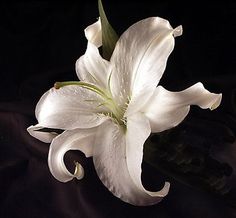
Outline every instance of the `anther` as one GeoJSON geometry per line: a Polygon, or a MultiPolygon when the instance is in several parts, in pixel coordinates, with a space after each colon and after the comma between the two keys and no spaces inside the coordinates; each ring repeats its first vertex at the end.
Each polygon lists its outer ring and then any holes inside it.
{"type": "Polygon", "coordinates": [[[55,82],[54,84],[54,88],[57,89],[61,88],[61,83],[59,82],[55,82]]]}

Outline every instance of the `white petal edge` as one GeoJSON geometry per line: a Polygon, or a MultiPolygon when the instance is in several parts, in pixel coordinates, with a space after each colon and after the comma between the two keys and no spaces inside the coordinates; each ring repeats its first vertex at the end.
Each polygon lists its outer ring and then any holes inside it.
{"type": "Polygon", "coordinates": [[[171,128],[176,126],[183,121],[183,120],[187,115],[190,109],[190,105],[197,105],[203,109],[207,109],[208,108],[212,110],[216,108],[221,104],[222,94],[218,94],[212,93],[205,89],[202,83],[199,82],[194,85],[182,91],[178,92],[172,92],[165,89],[161,86],[158,86],[152,96],[142,110],[148,118],[150,122],[152,132],[160,132],[171,128]]]}
{"type": "Polygon", "coordinates": [[[83,81],[95,84],[98,86],[106,89],[108,86],[108,80],[110,72],[110,66],[108,61],[102,58],[97,47],[93,44],[88,41],[87,48],[85,54],[79,58],[76,62],[76,71],[78,78],[82,81],[83,81]]]}
{"type": "Polygon", "coordinates": [[[68,171],[66,167],[63,159],[66,152],[70,150],[79,150],[81,151],[88,157],[92,156],[93,154],[94,137],[95,137],[96,128],[92,128],[88,129],[78,129],[66,131],[61,134],[55,138],[53,140],[50,146],[48,157],[48,162],[49,168],[53,176],[58,180],[62,182],[66,182],[69,181],[74,178],[80,179],[83,177],[84,173],[82,166],[78,163],[76,163],[75,169],[75,173],[73,174],[68,171]]]}
{"type": "Polygon", "coordinates": [[[173,31],[174,38],[175,37],[177,37],[182,35],[183,33],[183,29],[182,25],[180,25],[176,27],[173,31]]]}
{"type": "Polygon", "coordinates": [[[31,125],[31,126],[27,128],[28,133],[35,138],[43,142],[47,143],[51,143],[51,141],[59,134],[52,132],[42,132],[37,130],[39,130],[45,128],[39,124],[35,125],[31,125]]]}
{"type": "Polygon", "coordinates": [[[108,80],[110,72],[109,69],[109,63],[107,60],[103,59],[99,53],[98,46],[99,48],[102,44],[102,37],[101,22],[99,17],[98,21],[91,25],[86,28],[84,32],[87,39],[88,40],[87,47],[85,54],[79,58],[76,62],[76,71],[78,78],[82,81],[84,81],[92,83],[97,85],[103,88],[107,88],[108,84],[108,80]]]}
{"type": "Polygon", "coordinates": [[[96,22],[91,25],[90,25],[84,30],[85,34],[86,37],[89,42],[93,44],[97,47],[100,47],[102,44],[102,33],[101,24],[100,17],[97,22],[96,22]]]}
{"type": "MultiPolygon", "coordinates": [[[[103,184],[107,187],[112,194],[121,199],[121,200],[130,204],[142,206],[149,205],[159,202],[163,197],[152,197],[151,194],[145,191],[143,187],[137,186],[131,176],[128,170],[126,159],[126,137],[125,130],[121,127],[117,125],[113,122],[109,120],[102,124],[98,129],[96,136],[94,148],[93,159],[95,168],[98,175],[103,184]]],[[[165,187],[165,189],[168,189],[168,183],[165,187]]]]}
{"type": "Polygon", "coordinates": [[[89,128],[94,127],[99,125],[107,119],[107,117],[101,114],[107,111],[103,106],[99,106],[102,100],[97,94],[91,91],[81,87],[77,85],[69,85],[71,86],[66,86],[59,89],[52,88],[43,95],[37,104],[35,112],[36,117],[41,126],[51,128],[66,129],[85,128],[89,128]]]}
{"type": "Polygon", "coordinates": [[[146,140],[150,134],[151,132],[149,121],[142,113],[137,113],[127,118],[127,122],[126,143],[126,158],[128,169],[130,175],[137,187],[148,195],[145,205],[149,204],[153,204],[157,203],[164,197],[168,194],[170,186],[170,182],[165,182],[164,187],[159,191],[154,192],[148,191],[143,187],[141,179],[142,168],[141,168],[143,157],[143,146],[146,140]]]}
{"type": "Polygon", "coordinates": [[[117,43],[111,59],[111,63],[114,69],[111,78],[111,89],[113,94],[117,101],[121,104],[127,103],[127,97],[132,98],[126,113],[127,116],[132,113],[137,112],[139,109],[145,102],[141,101],[139,97],[145,93],[145,101],[150,97],[158,84],[166,66],[167,59],[174,47],[174,35],[180,35],[182,32],[182,27],[172,28],[167,20],[157,17],[152,17],[140,21],[128,28],[121,36],[117,43]]]}

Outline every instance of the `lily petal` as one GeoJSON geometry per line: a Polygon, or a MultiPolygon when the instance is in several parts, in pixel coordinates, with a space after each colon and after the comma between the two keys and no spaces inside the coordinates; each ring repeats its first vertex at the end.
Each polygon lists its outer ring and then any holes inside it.
{"type": "MultiPolygon", "coordinates": [[[[121,127],[117,125],[112,121],[108,120],[100,126],[99,125],[95,141],[93,157],[94,163],[95,168],[100,179],[107,188],[116,196],[124,201],[134,205],[146,205],[153,204],[160,201],[161,197],[153,197],[142,187],[138,184],[135,183],[136,181],[129,172],[126,160],[128,154],[129,155],[136,155],[136,151],[132,154],[128,150],[129,154],[126,153],[126,141],[125,130],[121,127]]],[[[136,169],[140,167],[139,161],[135,160],[134,164],[139,163],[136,169]]],[[[140,127],[139,133],[143,131],[143,128],[140,127]]],[[[147,137],[146,133],[144,137],[147,137]]],[[[140,171],[138,169],[138,174],[140,171]]],[[[136,142],[136,140],[133,141],[136,142]]]]}
{"type": "Polygon", "coordinates": [[[146,101],[151,96],[163,74],[166,65],[167,59],[174,47],[174,35],[179,35],[183,32],[181,26],[176,29],[172,28],[167,20],[157,17],[152,17],[139,21],[126,30],[120,38],[117,43],[111,59],[111,64],[113,64],[116,71],[111,77],[111,85],[112,91],[117,101],[126,101],[127,96],[131,97],[131,101],[127,113],[128,116],[130,110],[139,111],[139,109],[145,102],[141,101],[139,97],[141,95],[146,95],[146,101]]]}
{"type": "Polygon", "coordinates": [[[146,195],[144,199],[140,200],[140,204],[145,205],[154,204],[160,201],[163,197],[167,195],[169,190],[170,185],[169,182],[166,182],[162,190],[156,192],[152,192],[148,191],[143,187],[141,179],[141,166],[143,158],[143,146],[146,140],[150,134],[151,132],[149,121],[144,115],[140,113],[137,113],[128,118],[127,122],[126,143],[126,159],[129,173],[134,182],[139,189],[143,191],[146,195]]]}
{"type": "Polygon", "coordinates": [[[187,115],[190,109],[190,105],[197,105],[203,109],[209,108],[213,110],[219,106],[222,98],[222,94],[218,94],[212,93],[205,89],[202,83],[199,82],[192,86],[182,91],[178,92],[172,92],[165,89],[161,86],[157,87],[153,95],[147,103],[143,109],[143,111],[149,119],[152,131],[153,132],[160,132],[169,129],[178,125],[187,115]]]}
{"type": "Polygon", "coordinates": [[[86,53],[82,56],[76,61],[76,70],[78,78],[82,81],[83,81],[95,84],[98,86],[106,89],[108,86],[108,80],[110,71],[109,70],[109,62],[104,59],[100,56],[99,52],[96,46],[89,42],[88,41],[86,53]]]}
{"type": "Polygon", "coordinates": [[[103,106],[99,106],[101,101],[100,97],[95,93],[89,90],[82,88],[77,85],[69,85],[71,86],[66,86],[59,89],[52,88],[42,96],[37,105],[35,113],[38,120],[40,126],[48,127],[51,128],[66,129],[68,130],[78,128],[88,128],[96,126],[102,123],[108,117],[98,114],[105,112],[106,110],[103,106]]]}
{"type": "Polygon", "coordinates": [[[92,156],[93,152],[93,147],[95,135],[96,128],[91,128],[89,129],[78,129],[66,131],[61,134],[55,138],[53,140],[50,146],[49,152],[48,159],[49,168],[53,176],[58,180],[62,182],[66,182],[74,178],[75,177],[79,179],[83,178],[83,169],[81,165],[77,163],[76,164],[76,169],[74,174],[70,173],[65,166],[63,158],[65,153],[69,150],[79,150],[81,151],[88,157],[92,156]],[[79,170],[80,172],[77,171],[79,170]]]}
{"type": "Polygon", "coordinates": [[[101,21],[99,17],[98,21],[93,24],[89,26],[84,30],[85,34],[86,37],[89,42],[93,44],[97,47],[100,47],[102,44],[102,36],[101,21]]]}
{"type": "Polygon", "coordinates": [[[27,128],[27,130],[31,136],[32,136],[43,142],[47,143],[51,143],[51,141],[58,135],[57,133],[47,132],[42,132],[37,130],[39,130],[44,128],[44,127],[39,125],[39,124],[35,125],[31,125],[31,126],[27,128]]]}
{"type": "Polygon", "coordinates": [[[98,47],[101,46],[102,42],[101,34],[101,25],[100,18],[97,22],[92,25],[91,25],[85,29],[85,35],[88,40],[87,47],[87,49],[84,55],[79,58],[76,62],[76,69],[77,75],[81,81],[84,81],[92,83],[97,85],[103,88],[107,88],[108,86],[108,80],[110,72],[109,69],[109,62],[101,57],[99,53],[98,47]]]}

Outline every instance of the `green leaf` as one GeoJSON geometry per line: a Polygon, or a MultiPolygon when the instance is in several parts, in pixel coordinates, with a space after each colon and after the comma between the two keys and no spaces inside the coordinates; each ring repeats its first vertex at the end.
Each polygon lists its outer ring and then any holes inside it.
{"type": "Polygon", "coordinates": [[[105,12],[103,8],[102,1],[100,0],[98,0],[98,4],[99,14],[101,20],[102,32],[102,54],[105,59],[109,60],[112,54],[115,47],[115,45],[119,37],[108,21],[105,12]]]}

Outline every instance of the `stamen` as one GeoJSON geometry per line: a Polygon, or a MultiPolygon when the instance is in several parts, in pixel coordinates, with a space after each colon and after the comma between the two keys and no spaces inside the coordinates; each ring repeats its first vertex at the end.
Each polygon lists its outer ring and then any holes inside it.
{"type": "Polygon", "coordinates": [[[96,86],[95,85],[80,81],[68,81],[64,82],[57,82],[54,84],[54,88],[57,89],[61,88],[65,86],[73,85],[77,85],[81,87],[85,88],[94,92],[102,96],[103,97],[107,96],[106,95],[105,92],[96,86]]]}

